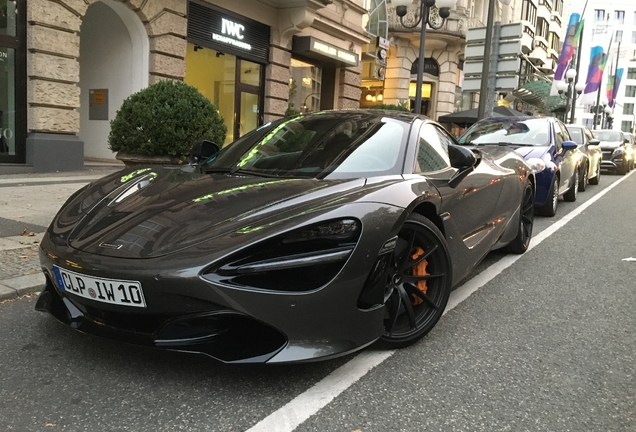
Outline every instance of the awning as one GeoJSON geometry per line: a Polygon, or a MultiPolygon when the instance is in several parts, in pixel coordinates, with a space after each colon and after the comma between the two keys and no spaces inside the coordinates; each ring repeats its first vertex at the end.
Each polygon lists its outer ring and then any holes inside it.
{"type": "MultiPolygon", "coordinates": [[[[442,123],[450,123],[469,126],[477,122],[478,116],[478,109],[467,110],[445,115],[439,117],[438,121],[442,123]]],[[[525,116],[525,114],[519,111],[503,106],[496,106],[493,110],[495,115],[508,116],[525,116]]]]}
{"type": "Polygon", "coordinates": [[[514,97],[526,103],[536,106],[539,110],[545,114],[548,114],[557,111],[563,111],[566,107],[566,100],[558,96],[550,96],[552,83],[541,80],[537,80],[528,82],[522,86],[514,90],[512,93],[514,97]]]}

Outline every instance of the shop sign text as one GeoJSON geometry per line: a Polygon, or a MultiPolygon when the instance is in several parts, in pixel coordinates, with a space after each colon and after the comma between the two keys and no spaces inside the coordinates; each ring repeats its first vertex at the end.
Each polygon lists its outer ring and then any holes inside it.
{"type": "Polygon", "coordinates": [[[212,33],[212,39],[216,41],[234,46],[248,51],[252,49],[250,44],[242,41],[244,38],[245,26],[224,18],[222,18],[221,34],[212,33]]]}

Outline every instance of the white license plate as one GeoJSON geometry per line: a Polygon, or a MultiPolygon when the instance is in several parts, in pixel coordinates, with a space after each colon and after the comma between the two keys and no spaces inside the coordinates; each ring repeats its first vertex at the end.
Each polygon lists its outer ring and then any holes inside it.
{"type": "Polygon", "coordinates": [[[81,274],[55,266],[53,266],[53,271],[55,275],[57,286],[61,289],[82,297],[105,303],[135,307],[146,307],[144,296],[140,282],[136,281],[98,278],[81,274]]]}

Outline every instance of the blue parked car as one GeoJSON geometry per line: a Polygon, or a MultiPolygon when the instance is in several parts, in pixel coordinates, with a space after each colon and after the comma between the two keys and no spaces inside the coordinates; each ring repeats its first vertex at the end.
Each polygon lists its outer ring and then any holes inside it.
{"type": "Polygon", "coordinates": [[[576,143],[571,140],[568,130],[560,120],[552,117],[491,117],[479,121],[466,130],[459,139],[460,144],[477,147],[497,145],[513,147],[532,167],[536,173],[536,181],[535,210],[545,216],[555,216],[560,195],[567,201],[575,201],[578,195],[580,176],[579,165],[582,159],[576,143]]]}

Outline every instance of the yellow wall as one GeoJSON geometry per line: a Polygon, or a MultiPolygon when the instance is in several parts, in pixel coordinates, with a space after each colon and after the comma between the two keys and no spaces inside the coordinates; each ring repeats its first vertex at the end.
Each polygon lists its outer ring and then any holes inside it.
{"type": "Polygon", "coordinates": [[[194,51],[195,44],[188,43],[186,55],[186,75],[184,81],[188,84],[194,86],[216,106],[228,130],[224,146],[234,140],[233,133],[235,82],[236,56],[226,54],[217,56],[217,51],[207,48],[202,48],[194,51]]]}

